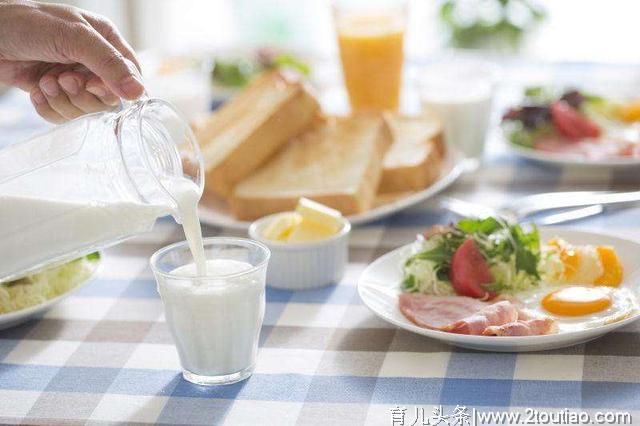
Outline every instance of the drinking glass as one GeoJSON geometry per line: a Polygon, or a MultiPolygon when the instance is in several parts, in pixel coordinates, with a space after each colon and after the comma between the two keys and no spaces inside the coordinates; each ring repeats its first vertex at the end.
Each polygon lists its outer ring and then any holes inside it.
{"type": "Polygon", "coordinates": [[[455,58],[435,63],[423,69],[420,78],[420,92],[423,110],[434,115],[440,119],[443,125],[445,139],[449,145],[454,147],[462,153],[466,158],[479,164],[484,154],[485,144],[490,123],[494,95],[499,71],[496,65],[489,62],[473,59],[455,58]]]}
{"type": "Polygon", "coordinates": [[[369,110],[397,110],[399,106],[404,58],[403,47],[406,23],[406,1],[396,0],[336,0],[333,4],[334,21],[336,28],[344,81],[347,89],[352,110],[356,111],[369,110]]]}
{"type": "Polygon", "coordinates": [[[165,309],[166,320],[178,352],[185,380],[201,385],[231,384],[246,379],[251,375],[255,364],[259,337],[264,315],[266,271],[270,253],[267,247],[252,240],[240,238],[214,237],[204,239],[204,250],[208,265],[207,276],[190,276],[176,269],[194,262],[186,241],[173,244],[159,250],[151,258],[150,262],[165,309]],[[232,273],[210,270],[210,260],[227,260],[246,263],[246,269],[232,273]]]}

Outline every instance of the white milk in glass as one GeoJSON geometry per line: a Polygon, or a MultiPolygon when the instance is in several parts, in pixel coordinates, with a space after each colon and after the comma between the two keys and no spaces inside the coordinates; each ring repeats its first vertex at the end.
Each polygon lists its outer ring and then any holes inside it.
{"type": "Polygon", "coordinates": [[[178,204],[174,215],[182,224],[193,261],[167,271],[169,276],[157,275],[158,289],[164,303],[166,320],[175,342],[186,378],[200,384],[225,383],[247,378],[252,370],[257,351],[257,344],[265,309],[265,269],[257,269],[250,263],[240,260],[221,258],[206,259],[200,224],[197,214],[197,206],[201,193],[194,183],[184,180],[164,184],[178,204]]]}
{"type": "Polygon", "coordinates": [[[490,122],[496,70],[491,64],[479,61],[467,60],[453,60],[427,67],[424,71],[421,81],[421,97],[423,109],[427,112],[435,115],[442,121],[445,139],[448,143],[455,147],[468,158],[480,159],[483,154],[488,130],[490,122]]]}
{"type": "MultiPolygon", "coordinates": [[[[264,294],[264,273],[256,271],[235,279],[227,279],[223,276],[251,270],[253,266],[246,262],[229,259],[211,259],[206,261],[206,282],[200,283],[196,280],[184,280],[174,279],[168,282],[159,283],[159,289],[164,302],[167,322],[174,338],[183,368],[189,372],[203,376],[221,376],[230,375],[252,367],[257,351],[257,342],[264,314],[265,305],[264,294]]],[[[172,270],[171,275],[194,276],[196,272],[195,264],[188,264],[172,270]]]]}

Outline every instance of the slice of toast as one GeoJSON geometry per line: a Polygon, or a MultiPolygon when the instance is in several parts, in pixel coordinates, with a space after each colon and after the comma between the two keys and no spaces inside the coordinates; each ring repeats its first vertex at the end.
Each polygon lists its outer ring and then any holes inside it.
{"type": "Polygon", "coordinates": [[[205,192],[223,196],[229,195],[235,184],[255,170],[293,137],[305,130],[313,122],[319,111],[319,104],[295,75],[276,71],[271,71],[258,76],[240,93],[203,121],[194,124],[194,131],[201,148],[206,169],[205,192]]]}
{"type": "Polygon", "coordinates": [[[441,123],[436,118],[426,115],[413,117],[400,115],[393,113],[385,113],[384,117],[388,124],[393,137],[393,143],[385,155],[383,163],[383,173],[379,189],[379,193],[393,193],[420,190],[426,188],[439,177],[445,152],[441,123]]]}
{"type": "Polygon", "coordinates": [[[237,185],[229,201],[234,216],[243,220],[251,220],[272,213],[294,209],[300,197],[306,197],[336,209],[347,215],[365,211],[372,206],[380,180],[383,156],[391,141],[389,129],[383,119],[376,115],[359,115],[346,118],[329,118],[293,140],[260,169],[237,185]]]}

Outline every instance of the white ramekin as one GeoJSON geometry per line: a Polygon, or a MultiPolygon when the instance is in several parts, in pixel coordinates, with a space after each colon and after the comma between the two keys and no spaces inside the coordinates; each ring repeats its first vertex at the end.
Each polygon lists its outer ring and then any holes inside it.
{"type": "Polygon", "coordinates": [[[269,222],[287,213],[277,213],[262,218],[252,223],[249,229],[249,236],[265,245],[271,250],[271,256],[267,270],[267,285],[275,288],[293,290],[301,290],[322,287],[338,283],[344,275],[348,259],[348,241],[351,228],[349,221],[343,218],[343,226],[339,233],[329,238],[312,242],[298,243],[290,243],[275,241],[264,238],[262,233],[269,222]]]}

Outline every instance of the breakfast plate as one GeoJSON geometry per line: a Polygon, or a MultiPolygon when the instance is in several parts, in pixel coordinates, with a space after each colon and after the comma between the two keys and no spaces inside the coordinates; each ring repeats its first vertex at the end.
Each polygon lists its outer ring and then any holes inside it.
{"type": "Polygon", "coordinates": [[[70,289],[55,297],[35,305],[18,310],[2,314],[0,312],[0,330],[6,329],[20,324],[29,320],[40,316],[65,299],[92,281],[99,271],[101,263],[101,255],[93,258],[89,263],[87,274],[76,284],[70,289]]]}
{"type": "MultiPolygon", "coordinates": [[[[638,311],[625,318],[613,322],[577,330],[564,331],[554,334],[508,337],[458,334],[419,327],[404,316],[400,310],[398,298],[401,293],[401,285],[403,275],[401,266],[410,254],[411,245],[407,245],[384,255],[369,265],[361,275],[358,285],[358,292],[365,305],[377,316],[403,329],[453,345],[478,350],[504,352],[522,352],[555,349],[583,343],[594,339],[637,320],[640,316],[638,311]]],[[[615,247],[625,272],[625,279],[619,287],[637,297],[640,291],[640,259],[636,256],[640,249],[640,243],[607,235],[562,228],[542,228],[539,233],[542,240],[558,237],[580,245],[603,245],[615,247]]]]}
{"type": "MultiPolygon", "coordinates": [[[[380,219],[432,198],[455,182],[463,172],[467,170],[468,164],[464,159],[461,153],[448,146],[448,153],[444,162],[440,178],[427,188],[390,201],[386,203],[373,208],[368,211],[347,217],[352,225],[360,225],[380,219]]],[[[201,203],[199,210],[200,221],[204,224],[238,230],[248,230],[252,222],[238,220],[233,217],[223,200],[209,198],[205,203],[201,203]]]]}
{"type": "Polygon", "coordinates": [[[563,89],[547,86],[525,87],[521,101],[507,109],[503,114],[500,127],[505,141],[512,152],[523,157],[537,161],[562,165],[590,167],[623,167],[640,165],[640,128],[637,123],[640,118],[640,103],[636,100],[624,100],[598,95],[582,89],[563,89]]]}
{"type": "Polygon", "coordinates": [[[517,145],[510,142],[504,137],[504,141],[509,151],[518,156],[534,161],[562,166],[581,167],[616,168],[635,167],[640,166],[640,159],[628,157],[610,158],[604,158],[594,159],[581,156],[555,153],[538,150],[517,145]]]}

